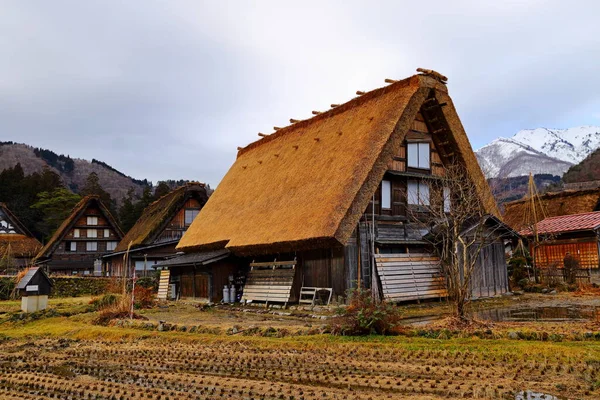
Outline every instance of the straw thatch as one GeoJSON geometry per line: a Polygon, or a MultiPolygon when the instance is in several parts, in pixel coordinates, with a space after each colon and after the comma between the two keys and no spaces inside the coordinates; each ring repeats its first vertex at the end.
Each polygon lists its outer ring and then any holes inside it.
{"type": "Polygon", "coordinates": [[[68,232],[69,230],[83,214],[88,207],[94,203],[96,204],[110,225],[114,230],[119,239],[123,237],[123,233],[116,220],[112,215],[107,207],[105,206],[97,195],[88,195],[81,199],[75,206],[70,214],[54,233],[51,238],[40,251],[37,256],[38,259],[50,257],[62,239],[68,232]]]}
{"type": "MultiPolygon", "coordinates": [[[[406,134],[425,100],[431,95],[445,105],[442,110],[458,146],[457,152],[467,164],[472,177],[484,193],[489,194],[489,189],[482,174],[445,86],[433,77],[417,75],[365,94],[333,109],[284,128],[241,149],[236,161],[182,239],[176,249],[185,251],[218,249],[225,247],[237,254],[248,255],[328,247],[346,243],[382,178],[393,155],[397,154],[406,134]]],[[[486,202],[490,213],[498,215],[494,200],[486,202]]]]}
{"type": "Polygon", "coordinates": [[[152,244],[173,218],[181,209],[189,198],[195,198],[202,204],[206,203],[208,196],[205,185],[201,183],[189,183],[178,188],[163,196],[149,205],[143,212],[141,216],[136,223],[127,233],[116,247],[115,252],[126,251],[130,242],[132,244],[131,249],[141,246],[152,244]]]}
{"type": "Polygon", "coordinates": [[[7,255],[16,258],[31,258],[35,256],[42,246],[41,244],[9,209],[6,204],[0,202],[0,209],[9,221],[16,229],[16,233],[6,234],[0,234],[0,258],[7,255]]]}
{"type": "MultiPolygon", "coordinates": [[[[540,201],[544,209],[545,217],[553,217],[566,215],[586,213],[600,210],[600,189],[591,189],[589,190],[568,190],[557,192],[546,193],[539,196],[540,201]]],[[[515,230],[519,231],[527,226],[528,199],[523,199],[511,202],[505,204],[504,221],[515,230]]],[[[540,214],[540,220],[544,216],[540,214]]]]}
{"type": "Polygon", "coordinates": [[[5,203],[0,202],[0,209],[10,222],[16,229],[16,233],[12,234],[0,234],[0,258],[6,255],[16,258],[31,258],[35,256],[42,246],[41,244],[9,209],[5,203]]]}

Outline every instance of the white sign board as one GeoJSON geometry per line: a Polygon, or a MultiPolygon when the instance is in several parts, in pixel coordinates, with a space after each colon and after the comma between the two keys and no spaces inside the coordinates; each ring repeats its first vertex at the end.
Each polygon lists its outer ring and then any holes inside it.
{"type": "Polygon", "coordinates": [[[37,291],[39,290],[39,286],[37,285],[27,285],[26,287],[26,291],[28,292],[37,291]]]}

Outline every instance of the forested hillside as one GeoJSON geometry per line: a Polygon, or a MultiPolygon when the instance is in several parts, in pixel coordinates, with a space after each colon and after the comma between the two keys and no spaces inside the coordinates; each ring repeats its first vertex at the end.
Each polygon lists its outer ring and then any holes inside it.
{"type": "Polygon", "coordinates": [[[564,183],[571,183],[593,181],[600,180],[600,149],[597,149],[589,155],[582,161],[580,163],[573,166],[564,174],[563,179],[564,183]]]}
{"type": "Polygon", "coordinates": [[[128,231],[137,220],[146,206],[175,188],[189,182],[185,180],[170,180],[158,182],[156,186],[146,179],[141,180],[132,178],[101,161],[94,159],[90,162],[85,160],[76,159],[47,150],[10,142],[0,142],[0,202],[4,202],[31,232],[43,242],[48,239],[59,225],[69,215],[74,205],[85,195],[98,195],[118,220],[123,231],[128,231]]]}

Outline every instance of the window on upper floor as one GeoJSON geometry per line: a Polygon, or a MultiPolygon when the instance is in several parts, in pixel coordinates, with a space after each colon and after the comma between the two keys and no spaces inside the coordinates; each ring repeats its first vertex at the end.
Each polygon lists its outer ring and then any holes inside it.
{"type": "Polygon", "coordinates": [[[94,216],[88,216],[87,219],[87,225],[93,226],[98,225],[98,217],[94,216]]]}
{"type": "Polygon", "coordinates": [[[444,187],[443,190],[443,200],[444,212],[448,214],[451,210],[451,192],[449,187],[444,187]]]}
{"type": "Polygon", "coordinates": [[[110,236],[110,230],[108,229],[104,229],[104,236],[102,237],[107,238],[111,237],[110,236]]]}
{"type": "Polygon", "coordinates": [[[106,250],[109,251],[114,251],[116,249],[118,242],[114,241],[108,241],[106,247],[107,247],[106,250]]]}
{"type": "Polygon", "coordinates": [[[187,226],[191,225],[193,221],[196,217],[198,215],[199,211],[198,209],[186,209],[185,211],[184,222],[186,226],[187,226]]]}
{"type": "Polygon", "coordinates": [[[388,180],[384,180],[382,181],[381,190],[381,205],[382,209],[390,209],[391,207],[391,182],[388,180]]]}
{"type": "Polygon", "coordinates": [[[79,238],[80,236],[80,229],[74,229],[73,233],[73,237],[75,238],[79,238]]]}
{"type": "Polygon", "coordinates": [[[426,206],[430,205],[430,200],[429,185],[425,182],[413,180],[408,181],[407,190],[407,196],[408,204],[413,205],[419,205],[426,206]]]}
{"type": "Polygon", "coordinates": [[[73,242],[65,242],[65,251],[68,252],[76,252],[77,250],[77,242],[71,241],[73,242]]]}
{"type": "Polygon", "coordinates": [[[97,251],[98,247],[98,243],[96,242],[86,242],[86,251],[97,251]]]}
{"type": "Polygon", "coordinates": [[[420,143],[407,143],[407,163],[408,167],[424,169],[430,169],[430,146],[429,142],[424,142],[420,143]]]}
{"type": "Polygon", "coordinates": [[[87,229],[87,237],[90,238],[96,238],[98,237],[96,229],[87,229]]]}

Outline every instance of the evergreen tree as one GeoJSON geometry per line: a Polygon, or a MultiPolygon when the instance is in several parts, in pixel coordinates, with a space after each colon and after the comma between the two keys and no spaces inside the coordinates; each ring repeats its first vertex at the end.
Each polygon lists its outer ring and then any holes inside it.
{"type": "Polygon", "coordinates": [[[158,199],[163,196],[169,193],[170,193],[171,189],[167,182],[163,181],[159,181],[154,193],[154,199],[158,199]]]}
{"type": "Polygon", "coordinates": [[[86,182],[84,186],[79,192],[82,197],[90,195],[97,195],[105,206],[108,207],[112,214],[116,214],[115,210],[116,206],[109,193],[103,189],[99,182],[99,178],[96,172],[91,172],[86,179],[86,182]]]}
{"type": "Polygon", "coordinates": [[[118,214],[120,225],[125,233],[130,230],[136,222],[139,217],[138,210],[135,203],[137,203],[135,197],[133,188],[128,191],[128,196],[123,198],[121,208],[120,206],[118,214]]]}
{"type": "Polygon", "coordinates": [[[54,232],[60,225],[70,214],[73,208],[80,200],[81,196],[75,194],[62,186],[51,191],[47,191],[41,192],[37,195],[38,199],[36,203],[31,206],[32,209],[39,210],[43,216],[36,225],[37,231],[42,234],[44,239],[49,239],[54,232]]]}

